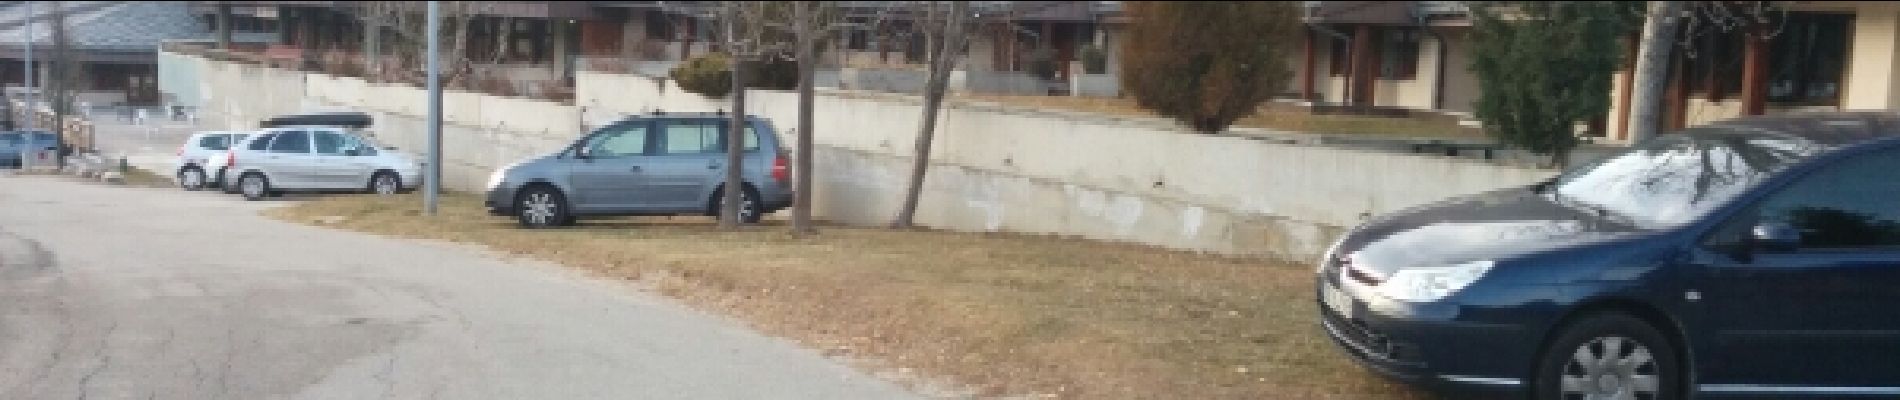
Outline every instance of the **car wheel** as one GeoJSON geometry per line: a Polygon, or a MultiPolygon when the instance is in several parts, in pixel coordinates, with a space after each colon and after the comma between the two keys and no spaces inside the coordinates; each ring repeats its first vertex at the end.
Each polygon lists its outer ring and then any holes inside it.
{"type": "Polygon", "coordinates": [[[568,205],[563,195],[557,190],[543,186],[535,186],[527,189],[519,195],[516,202],[517,218],[521,226],[528,228],[549,228],[564,225],[570,222],[572,217],[568,210],[568,205]]]}
{"type": "Polygon", "coordinates": [[[239,187],[234,177],[228,176],[228,171],[220,170],[217,181],[221,191],[226,194],[239,194],[239,187]]]}
{"type": "Polygon", "coordinates": [[[393,173],[384,171],[374,174],[371,179],[368,188],[371,193],[381,195],[393,195],[398,193],[401,189],[401,184],[400,177],[393,173]]]}
{"type": "MultiPolygon", "coordinates": [[[[761,222],[763,206],[758,199],[759,197],[752,189],[747,188],[741,191],[740,222],[749,224],[761,222]]],[[[726,218],[723,214],[725,197],[722,190],[715,192],[713,202],[714,206],[713,211],[715,218],[720,219],[726,218]]]]}
{"type": "Polygon", "coordinates": [[[1623,314],[1602,314],[1587,317],[1563,328],[1558,339],[1550,344],[1539,363],[1533,389],[1537,400],[1589,400],[1604,399],[1681,400],[1680,383],[1683,374],[1673,346],[1664,335],[1642,320],[1623,314]]]}
{"type": "Polygon", "coordinates": [[[187,167],[180,170],[177,175],[178,181],[181,187],[187,191],[195,191],[203,189],[206,184],[206,176],[202,169],[194,167],[187,167]]]}
{"type": "Polygon", "coordinates": [[[250,173],[242,176],[238,181],[239,190],[245,199],[251,201],[256,201],[273,195],[267,178],[260,174],[254,173],[250,173]]]}

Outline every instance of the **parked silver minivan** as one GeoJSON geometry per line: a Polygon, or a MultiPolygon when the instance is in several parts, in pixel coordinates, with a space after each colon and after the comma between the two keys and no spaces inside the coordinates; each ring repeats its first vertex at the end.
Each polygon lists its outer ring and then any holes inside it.
{"type": "MultiPolygon", "coordinates": [[[[571,224],[577,217],[643,215],[718,215],[724,192],[728,117],[722,113],[652,114],[625,118],[592,131],[559,152],[496,169],[488,181],[485,205],[492,215],[515,216],[523,227],[540,228],[571,224]]],[[[762,215],[790,207],[793,198],[790,182],[789,160],[772,125],[760,117],[748,116],[744,147],[741,222],[758,222],[762,215]]]]}

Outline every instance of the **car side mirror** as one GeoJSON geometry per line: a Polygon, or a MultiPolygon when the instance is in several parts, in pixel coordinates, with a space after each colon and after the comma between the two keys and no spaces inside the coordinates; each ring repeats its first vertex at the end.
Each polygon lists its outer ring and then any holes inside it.
{"type": "Polygon", "coordinates": [[[362,152],[360,149],[353,148],[342,151],[345,156],[361,156],[362,152]]]}
{"type": "Polygon", "coordinates": [[[1768,252],[1790,252],[1799,248],[1801,241],[1801,231],[1791,224],[1784,222],[1763,222],[1754,226],[1751,232],[1751,247],[1759,251],[1768,252]]]}

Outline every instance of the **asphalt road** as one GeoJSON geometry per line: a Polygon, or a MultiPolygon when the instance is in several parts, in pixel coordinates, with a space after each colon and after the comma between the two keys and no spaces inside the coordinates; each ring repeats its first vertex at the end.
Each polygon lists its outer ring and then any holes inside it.
{"type": "Polygon", "coordinates": [[[909,391],[786,341],[761,335],[735,322],[704,314],[622,284],[581,277],[558,266],[508,261],[471,247],[357,234],[268,220],[255,212],[284,202],[243,202],[233,196],[166,189],[112,187],[60,177],[9,176],[0,171],[0,399],[890,399],[919,397],[909,391]]]}

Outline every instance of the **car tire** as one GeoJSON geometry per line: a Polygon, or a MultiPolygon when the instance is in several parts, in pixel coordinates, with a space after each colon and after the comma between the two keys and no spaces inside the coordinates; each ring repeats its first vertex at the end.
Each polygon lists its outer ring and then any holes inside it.
{"type": "Polygon", "coordinates": [[[402,188],[400,176],[394,173],[386,171],[381,171],[373,174],[366,188],[369,193],[381,195],[394,195],[400,193],[402,188]]]}
{"type": "Polygon", "coordinates": [[[206,187],[206,175],[203,170],[197,167],[186,167],[180,169],[177,175],[178,182],[181,188],[187,191],[197,191],[206,187]]]}
{"type": "Polygon", "coordinates": [[[557,227],[570,224],[573,218],[569,210],[569,204],[559,190],[545,186],[534,186],[526,189],[516,197],[515,203],[517,219],[522,227],[532,229],[541,229],[557,227]]]}
{"type": "Polygon", "coordinates": [[[1558,331],[1558,337],[1545,348],[1537,366],[1533,389],[1533,400],[1561,400],[1595,398],[1629,398],[1649,400],[1681,400],[1683,368],[1672,343],[1665,335],[1643,320],[1624,314],[1608,313],[1588,316],[1566,325],[1558,331]],[[1626,393],[1635,393],[1626,397],[1617,397],[1626,393]]]}
{"type": "Polygon", "coordinates": [[[257,201],[274,195],[269,183],[268,178],[261,174],[257,173],[246,173],[239,178],[237,185],[242,196],[248,201],[257,201]]]}
{"type": "MultiPolygon", "coordinates": [[[[762,220],[763,208],[758,195],[753,189],[746,187],[741,192],[741,201],[740,222],[746,224],[756,224],[762,220]]],[[[714,192],[711,202],[713,206],[712,213],[716,220],[723,219],[724,199],[723,188],[714,192]]]]}
{"type": "Polygon", "coordinates": [[[218,184],[222,192],[226,194],[240,194],[238,185],[234,177],[229,177],[229,171],[223,170],[221,169],[217,178],[218,184]]]}

